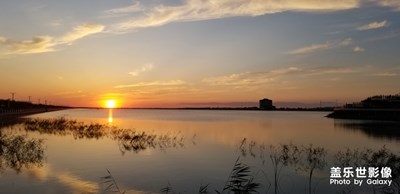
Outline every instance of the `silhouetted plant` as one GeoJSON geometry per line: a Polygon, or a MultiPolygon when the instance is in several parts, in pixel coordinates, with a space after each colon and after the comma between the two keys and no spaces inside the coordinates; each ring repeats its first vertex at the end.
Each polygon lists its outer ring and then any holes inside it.
{"type": "Polygon", "coordinates": [[[167,194],[170,193],[174,193],[172,187],[170,183],[168,181],[168,185],[165,187],[161,189],[160,188],[160,192],[167,194]]]}
{"type": "MultiPolygon", "coordinates": [[[[388,167],[391,169],[392,181],[392,186],[380,186],[372,185],[374,193],[380,192],[381,193],[400,193],[400,157],[389,150],[384,146],[380,150],[374,151],[370,149],[365,149],[361,150],[357,149],[351,149],[347,148],[346,151],[338,151],[334,156],[334,163],[336,166],[343,167],[353,166],[360,167],[388,167]]],[[[346,187],[343,193],[350,193],[355,188],[351,185],[346,187]]]]}
{"type": "MultiPolygon", "coordinates": [[[[173,189],[170,183],[168,181],[168,185],[161,189],[160,190],[161,193],[170,194],[174,194],[176,193],[173,189]]],[[[198,194],[208,194],[209,192],[208,193],[208,188],[209,184],[205,185],[200,185],[198,192],[198,194]]]]}
{"type": "MultiPolygon", "coordinates": [[[[229,193],[233,192],[235,194],[246,194],[257,193],[256,189],[259,188],[260,184],[255,182],[254,183],[254,178],[251,174],[251,171],[249,166],[240,162],[240,156],[236,161],[224,187],[223,187],[222,191],[215,190],[215,192],[220,194],[225,193],[229,193]]],[[[171,194],[176,193],[169,182],[168,181],[168,185],[161,189],[160,192],[168,194],[169,193],[171,194]]],[[[206,194],[210,192],[208,190],[209,184],[205,185],[200,185],[198,192],[200,194],[206,194]]]]}
{"type": "Polygon", "coordinates": [[[247,138],[243,138],[238,148],[241,153],[242,156],[245,157],[247,156],[247,149],[248,151],[247,144],[247,138]]]}
{"type": "MultiPolygon", "coordinates": [[[[26,131],[37,131],[41,133],[51,134],[72,135],[75,139],[90,138],[88,139],[97,138],[108,137],[118,141],[121,152],[132,151],[136,153],[150,148],[163,150],[167,148],[175,148],[184,146],[184,137],[178,134],[163,134],[161,135],[137,131],[129,129],[118,129],[95,123],[87,124],[63,118],[57,119],[31,119],[24,122],[26,131]]],[[[307,172],[308,178],[306,189],[308,188],[308,193],[312,193],[312,181],[315,170],[322,170],[327,164],[325,158],[327,154],[327,150],[323,147],[305,146],[298,146],[291,144],[281,144],[277,146],[272,145],[268,147],[263,144],[258,146],[256,142],[243,139],[239,147],[242,156],[246,156],[257,157],[257,148],[259,148],[259,157],[263,163],[271,161],[274,184],[275,194],[280,193],[280,187],[279,182],[282,169],[288,166],[294,166],[298,170],[307,172]]],[[[334,164],[341,167],[352,166],[389,167],[392,171],[392,178],[393,182],[391,187],[383,186],[374,187],[374,191],[385,193],[399,193],[400,183],[400,157],[384,147],[376,152],[368,149],[361,150],[347,148],[346,150],[337,152],[334,156],[334,164]]],[[[12,168],[18,172],[25,166],[41,164],[44,157],[44,152],[42,146],[42,140],[31,140],[26,138],[26,136],[8,136],[0,132],[0,171],[5,165],[12,168]]],[[[240,157],[236,160],[228,179],[221,192],[215,191],[218,193],[256,193],[261,184],[254,182],[254,176],[251,175],[250,167],[240,162],[240,157]]],[[[107,170],[108,176],[102,177],[104,184],[108,183],[106,190],[110,192],[122,193],[111,173],[107,170]]],[[[159,191],[164,193],[175,193],[170,184],[159,191]]],[[[200,193],[208,193],[208,184],[206,185],[201,185],[198,191],[200,193]]],[[[265,175],[267,171],[262,171],[265,175]]],[[[350,190],[342,192],[352,192],[350,190]]]]}
{"type": "Polygon", "coordinates": [[[123,154],[127,151],[131,151],[138,153],[149,148],[164,150],[168,148],[173,148],[184,147],[184,137],[178,134],[163,134],[159,135],[147,133],[143,131],[141,132],[129,129],[119,129],[96,123],[87,124],[73,120],[69,120],[63,117],[55,119],[28,119],[24,122],[25,130],[30,131],[36,131],[40,133],[60,135],[71,135],[76,139],[81,139],[85,138],[90,139],[98,139],[104,137],[109,137],[118,141],[121,153],[123,154]]]}
{"type": "Polygon", "coordinates": [[[209,192],[208,193],[208,188],[209,184],[205,185],[200,185],[200,187],[198,193],[201,194],[208,194],[209,192]]]}
{"type": "MultiPolygon", "coordinates": [[[[334,166],[338,167],[342,167],[363,166],[367,166],[366,162],[369,154],[373,151],[368,149],[361,150],[357,148],[355,149],[346,148],[345,150],[339,150],[335,155],[334,153],[333,162],[334,166]]],[[[344,187],[341,192],[341,193],[345,194],[353,192],[355,188],[353,184],[352,184],[344,186],[344,187]]]]}
{"type": "Polygon", "coordinates": [[[341,150],[337,152],[334,156],[334,165],[337,166],[345,167],[346,166],[365,166],[367,165],[367,161],[369,157],[369,156],[373,151],[369,149],[367,149],[361,150],[357,148],[355,149],[346,148],[345,152],[341,150]]]}
{"type": "Polygon", "coordinates": [[[107,168],[107,171],[108,175],[101,177],[102,181],[102,184],[106,184],[107,185],[104,191],[109,192],[123,194],[127,191],[122,191],[119,187],[117,183],[109,170],[107,168]]]}
{"type": "Polygon", "coordinates": [[[72,131],[73,133],[74,138],[79,139],[87,138],[90,139],[94,139],[92,138],[98,139],[106,135],[104,130],[105,126],[97,123],[93,123],[95,124],[83,125],[79,126],[81,127],[75,129],[72,131]]]}
{"type": "Polygon", "coordinates": [[[327,156],[327,151],[322,147],[315,147],[311,144],[308,146],[302,146],[302,151],[304,158],[299,162],[298,169],[305,172],[308,172],[309,175],[308,180],[308,193],[311,194],[312,182],[312,178],[313,174],[316,169],[322,170],[327,164],[325,160],[326,154],[327,156]]]}
{"type": "Polygon", "coordinates": [[[215,191],[218,193],[222,193],[226,191],[229,193],[232,192],[235,194],[256,193],[256,189],[259,188],[260,184],[255,182],[254,183],[254,178],[251,174],[250,167],[240,162],[240,158],[239,156],[234,165],[227,182],[224,187],[222,191],[223,192],[215,191]]]}
{"type": "Polygon", "coordinates": [[[78,122],[74,120],[69,120],[63,117],[55,119],[27,119],[24,123],[26,131],[37,131],[40,133],[52,134],[63,135],[71,134],[77,139],[87,138],[90,139],[95,138],[97,139],[105,136],[104,130],[108,126],[96,123],[86,124],[82,122],[78,122]]]}
{"type": "Polygon", "coordinates": [[[6,135],[0,131],[0,171],[6,166],[10,168],[15,170],[16,172],[20,172],[23,167],[29,167],[33,165],[38,166],[42,165],[43,159],[44,159],[44,155],[43,140],[39,139],[29,139],[25,136],[21,135],[6,135]]]}
{"type": "MultiPolygon", "coordinates": [[[[315,188],[312,190],[312,180],[315,170],[322,170],[327,164],[325,158],[328,152],[324,147],[316,147],[312,145],[304,146],[298,146],[291,144],[282,144],[278,146],[270,146],[270,157],[276,174],[275,178],[276,188],[275,193],[279,192],[279,175],[283,167],[288,166],[296,167],[296,170],[303,171],[308,173],[308,179],[306,188],[306,192],[311,193],[315,193],[315,188]]],[[[399,193],[399,189],[400,181],[399,177],[400,171],[400,157],[393,153],[385,147],[375,152],[369,149],[365,149],[361,151],[358,149],[349,149],[338,151],[334,156],[334,164],[341,167],[350,166],[359,166],[388,167],[392,169],[392,178],[393,182],[391,187],[385,186],[374,186],[374,193],[399,193]]],[[[228,193],[240,194],[245,193],[258,193],[257,189],[260,189],[260,184],[255,182],[249,166],[240,162],[240,157],[238,157],[233,166],[225,185],[221,191],[215,190],[217,194],[228,193]]],[[[159,191],[163,193],[179,193],[174,190],[169,182],[168,185],[159,191]]],[[[209,193],[208,188],[209,184],[205,185],[201,185],[198,191],[199,194],[209,193]]],[[[340,193],[349,193],[353,192],[352,187],[345,187],[340,193]]],[[[110,179],[114,180],[113,185],[116,185],[115,181],[112,177],[111,173],[109,173],[110,179]]],[[[241,147],[245,146],[242,140],[241,147]]]]}
{"type": "Polygon", "coordinates": [[[138,132],[133,130],[127,129],[119,129],[117,130],[113,130],[112,134],[112,138],[118,141],[120,148],[121,153],[123,154],[127,151],[133,151],[137,153],[146,149],[151,148],[157,148],[163,150],[167,148],[171,148],[182,147],[184,146],[184,140],[183,136],[166,134],[164,135],[149,134],[145,132],[138,132]]]}
{"type": "Polygon", "coordinates": [[[243,138],[243,139],[240,144],[238,150],[239,148],[239,152],[240,150],[242,156],[245,157],[246,157],[248,153],[249,154],[254,158],[258,157],[257,156],[254,149],[256,148],[257,143],[254,141],[250,141],[250,143],[247,143],[247,138],[243,138]]]}
{"type": "MultiPolygon", "coordinates": [[[[258,157],[261,159],[263,166],[267,162],[269,156],[269,161],[271,161],[273,174],[274,193],[279,193],[279,182],[281,173],[284,167],[297,165],[297,164],[302,156],[302,150],[299,149],[299,147],[291,143],[289,144],[281,144],[277,146],[271,145],[269,147],[264,144],[257,146],[257,143],[254,141],[250,141],[250,143],[247,143],[248,140],[245,138],[241,142],[239,148],[241,155],[245,157],[245,156],[249,155],[253,157],[257,157],[255,150],[255,148],[259,147],[259,153],[258,157]]],[[[269,181],[267,171],[261,171],[265,176],[268,182],[269,181]]],[[[272,183],[268,183],[267,192],[270,188],[272,183]]]]}
{"type": "Polygon", "coordinates": [[[276,146],[271,145],[270,148],[270,156],[269,156],[271,161],[274,173],[274,190],[275,194],[279,193],[279,183],[280,175],[282,168],[289,165],[289,164],[293,164],[297,163],[300,157],[301,153],[297,146],[296,146],[292,144],[281,144],[281,145],[276,147],[276,146]]]}
{"type": "Polygon", "coordinates": [[[400,193],[400,157],[396,155],[389,150],[384,146],[380,150],[371,153],[368,158],[366,162],[368,166],[373,167],[389,167],[391,170],[392,182],[392,186],[374,186],[374,191],[376,190],[381,192],[384,193],[400,193]]]}

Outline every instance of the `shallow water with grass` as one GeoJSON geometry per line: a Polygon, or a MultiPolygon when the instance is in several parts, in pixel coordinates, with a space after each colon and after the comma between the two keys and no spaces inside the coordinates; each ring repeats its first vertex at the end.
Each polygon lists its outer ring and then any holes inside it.
{"type": "Polygon", "coordinates": [[[327,113],[323,112],[246,111],[214,110],[99,109],[72,109],[29,116],[16,123],[0,126],[0,193],[186,193],[391,193],[399,193],[400,183],[400,127],[398,123],[373,121],[337,120],[324,117],[327,113]],[[366,177],[362,186],[330,184],[332,167],[380,167],[389,167],[391,171],[391,185],[368,185],[366,177]]]}

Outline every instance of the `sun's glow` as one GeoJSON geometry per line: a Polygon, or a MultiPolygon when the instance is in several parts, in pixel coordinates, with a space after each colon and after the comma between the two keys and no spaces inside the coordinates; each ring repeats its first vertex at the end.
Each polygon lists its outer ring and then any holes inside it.
{"type": "Polygon", "coordinates": [[[115,108],[116,106],[116,101],[114,100],[107,100],[106,103],[106,107],[109,108],[115,108]]]}
{"type": "Polygon", "coordinates": [[[113,122],[112,110],[110,107],[109,112],[108,122],[111,123],[113,122]]]}

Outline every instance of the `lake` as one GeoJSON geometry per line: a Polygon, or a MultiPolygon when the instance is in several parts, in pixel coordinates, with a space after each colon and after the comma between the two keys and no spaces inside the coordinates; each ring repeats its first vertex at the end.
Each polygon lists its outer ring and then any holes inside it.
{"type": "Polygon", "coordinates": [[[391,190],[399,193],[399,179],[398,174],[400,163],[400,139],[399,124],[390,122],[326,119],[327,112],[248,111],[224,110],[123,109],[122,109],[71,109],[28,116],[31,120],[4,126],[0,130],[0,181],[0,193],[110,193],[118,187],[121,192],[132,193],[199,193],[200,187],[212,194],[216,190],[225,193],[235,187],[234,176],[241,173],[234,170],[241,169],[243,177],[240,188],[250,182],[255,184],[254,190],[261,193],[376,193],[391,190]],[[368,174],[361,186],[354,185],[357,167],[379,167],[379,173],[385,167],[391,167],[391,177],[380,178],[381,182],[367,184],[368,174]],[[353,167],[353,177],[349,177],[351,184],[331,184],[332,167],[353,167]],[[390,179],[391,185],[385,185],[390,179]]]}

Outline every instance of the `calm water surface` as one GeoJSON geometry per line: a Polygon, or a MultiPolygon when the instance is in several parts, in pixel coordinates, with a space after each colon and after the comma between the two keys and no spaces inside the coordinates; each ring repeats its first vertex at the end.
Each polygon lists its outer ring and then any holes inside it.
{"type": "MultiPolygon", "coordinates": [[[[320,168],[315,170],[312,177],[312,193],[340,193],[344,191],[352,193],[373,193],[373,187],[365,186],[353,188],[329,184],[330,168],[334,166],[336,152],[348,149],[352,150],[368,148],[376,151],[385,147],[398,157],[400,149],[400,135],[397,124],[349,120],[337,120],[325,118],[326,112],[233,111],[185,110],[124,110],[116,109],[111,111],[103,109],[73,109],[34,115],[29,118],[51,119],[63,117],[88,124],[99,123],[108,126],[101,135],[89,135],[79,136],[70,133],[54,134],[32,130],[26,130],[24,124],[19,124],[2,127],[1,132],[3,139],[18,136],[23,137],[20,150],[30,156],[36,154],[36,159],[28,158],[22,162],[10,159],[8,155],[0,152],[0,193],[108,193],[101,177],[107,176],[107,169],[111,172],[119,187],[127,193],[160,193],[160,189],[170,186],[174,191],[182,193],[196,193],[201,185],[209,184],[208,189],[213,194],[215,189],[222,190],[238,157],[242,163],[250,166],[251,174],[261,185],[257,190],[261,193],[275,193],[273,166],[270,157],[272,152],[270,146],[278,147],[282,144],[292,144],[301,148],[312,144],[313,148],[323,148],[326,153],[323,157],[326,163],[320,168]],[[134,130],[143,137],[153,137],[150,143],[125,143],[122,136],[108,135],[119,129],[134,130]],[[32,140],[42,141],[36,149],[26,143],[32,140]],[[17,161],[17,165],[11,163],[17,161]]],[[[307,183],[309,174],[307,170],[299,170],[294,166],[282,166],[278,187],[279,193],[308,193],[307,183]]]]}

